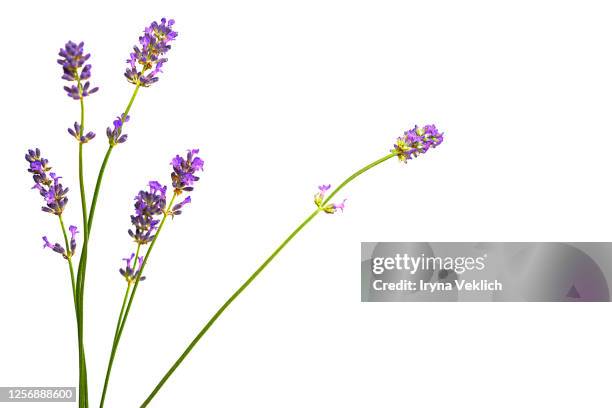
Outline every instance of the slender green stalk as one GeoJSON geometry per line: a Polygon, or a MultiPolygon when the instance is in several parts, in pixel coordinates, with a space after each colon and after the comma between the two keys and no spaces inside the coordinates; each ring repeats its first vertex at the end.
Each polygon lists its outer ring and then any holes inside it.
{"type": "MultiPolygon", "coordinates": [[[[79,348],[79,406],[88,407],[87,394],[87,381],[85,355],[83,340],[83,333],[80,284],[81,266],[79,261],[79,267],[77,275],[76,300],[77,323],[79,348]]],[[[80,125],[78,137],[79,146],[78,161],[79,180],[83,225],[84,242],[88,241],[88,230],[86,224],[88,219],[87,210],[86,196],[84,184],[83,155],[83,143],[80,142],[83,135],[85,123],[85,114],[84,99],[82,95],[79,99],[80,103],[80,125]]],[[[82,94],[82,85],[79,78],[78,85],[80,93],[82,94]]]]}
{"type": "Polygon", "coordinates": [[[272,253],[261,265],[225,302],[199,332],[176,361],[166,373],[150,394],[142,404],[140,408],[146,407],[151,401],[178,367],[189,354],[196,345],[216,321],[230,305],[257,277],[290,241],[306,226],[339,191],[345,186],[361,174],[395,156],[394,152],[381,158],[362,168],[351,175],[336,188],[332,192],[323,203],[300,224],[272,253]]]}
{"type": "MultiPolygon", "coordinates": [[[[105,380],[100,402],[100,407],[103,407],[110,377],[110,375],[116,352],[117,346],[117,337],[122,320],[131,286],[131,281],[128,281],[120,312],[117,323],[113,342],[110,356],[105,377],[105,380]]],[[[141,248],[139,243],[136,256],[135,263],[138,258],[138,250],[141,248]]]]}
{"type": "MultiPolygon", "coordinates": [[[[83,367],[83,358],[82,360],[83,353],[80,333],[80,326],[79,309],[76,288],[75,283],[74,270],[72,262],[72,255],[70,252],[70,245],[63,220],[63,218],[60,214],[58,217],[62,231],[64,239],[67,257],[67,261],[69,266],[75,312],[77,327],[77,339],[79,354],[79,392],[81,393],[83,367]]],[[[80,397],[79,401],[82,401],[82,396],[79,394],[80,397]]]]}
{"type": "MultiPolygon", "coordinates": [[[[140,268],[134,280],[134,287],[130,295],[128,304],[118,323],[112,348],[110,357],[104,386],[100,404],[100,408],[104,407],[103,406],[110,376],[111,369],[120,340],[123,331],[139,284],[142,273],[146,265],[147,260],[164,225],[170,210],[178,194],[174,193],[167,207],[157,230],[148,248],[140,268]]],[[[139,243],[133,269],[135,271],[138,254],[141,245],[139,243]]]]}
{"type": "MultiPolygon", "coordinates": [[[[100,403],[100,407],[103,407],[107,390],[111,372],[118,344],[118,335],[121,324],[122,321],[129,292],[131,288],[132,281],[128,279],[128,284],[126,290],[121,309],[118,319],[115,332],[108,364],[102,393],[100,403]]],[[[135,270],[141,247],[142,244],[138,243],[132,270],[135,270]]]]}
{"type": "MultiPolygon", "coordinates": [[[[84,241],[87,240],[89,231],[87,227],[88,215],[86,197],[84,182],[83,155],[83,143],[81,143],[81,139],[83,135],[84,131],[85,121],[85,114],[84,99],[81,95],[80,100],[80,128],[78,138],[79,136],[79,176],[80,194],[82,211],[84,235],[84,241]]],[[[79,79],[79,89],[82,89],[81,84],[79,79]]]]}

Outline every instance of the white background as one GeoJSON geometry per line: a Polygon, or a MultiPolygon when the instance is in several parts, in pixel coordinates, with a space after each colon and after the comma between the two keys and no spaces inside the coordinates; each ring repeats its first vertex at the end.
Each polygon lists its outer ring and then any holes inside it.
{"type": "Polygon", "coordinates": [[[175,17],[178,35],[160,82],[138,94],[127,130],[129,141],[114,151],[105,178],[93,231],[86,292],[86,339],[92,406],[96,406],[125,284],[117,270],[134,247],[127,233],[134,194],[151,178],[169,183],[170,157],[190,147],[200,147],[207,166],[188,209],[165,228],[152,255],[120,345],[107,400],[107,407],[137,407],[202,325],[217,308],[313,208],[312,197],[319,183],[340,183],[349,173],[385,154],[396,136],[416,123],[435,123],[447,133],[443,146],[406,165],[390,161],[366,174],[339,194],[348,198],[345,214],[319,217],[302,232],[220,319],[150,405],[157,407],[609,407],[610,304],[360,304],[360,241],[610,241],[608,168],[610,164],[611,27],[606,2],[512,1],[343,2],[329,0],[302,2],[109,2],[18,2],[3,3],[2,122],[2,266],[0,290],[0,386],[77,385],[75,326],[66,265],[58,255],[42,248],[42,235],[61,240],[56,218],[40,211],[41,198],[32,190],[23,155],[27,147],[39,146],[72,191],[65,219],[80,226],[77,174],[77,144],[64,131],[78,116],[78,103],[64,96],[56,52],[68,39],[85,41],[93,66],[92,82],[102,90],[86,100],[86,128],[99,134],[85,149],[89,195],[106,145],[104,130],[124,108],[133,88],[123,79],[124,62],[143,27],[161,16],[175,17]]]}

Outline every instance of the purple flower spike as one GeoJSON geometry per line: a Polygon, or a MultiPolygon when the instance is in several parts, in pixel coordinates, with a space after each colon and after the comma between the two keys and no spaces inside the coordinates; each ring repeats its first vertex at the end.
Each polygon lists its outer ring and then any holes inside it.
{"type": "Polygon", "coordinates": [[[331,188],[331,185],[327,185],[322,185],[318,187],[319,192],[315,194],[314,198],[314,202],[320,209],[329,214],[332,214],[339,210],[343,211],[344,209],[346,199],[341,202],[343,203],[337,204],[332,203],[324,205],[323,204],[325,197],[326,192],[331,188]]]}
{"type": "Polygon", "coordinates": [[[113,128],[107,127],[107,136],[109,140],[109,144],[113,146],[123,143],[127,140],[127,134],[122,134],[122,129],[125,124],[130,120],[130,116],[121,115],[116,118],[113,122],[113,128]]]}
{"type": "Polygon", "coordinates": [[[156,181],[151,181],[149,184],[149,191],[142,190],[136,195],[134,204],[135,214],[131,216],[131,221],[133,225],[133,229],[128,230],[129,234],[138,244],[145,245],[153,239],[155,232],[160,221],[159,216],[164,213],[166,204],[166,195],[167,187],[162,185],[156,181]]]}
{"type": "Polygon", "coordinates": [[[130,65],[126,70],[125,75],[129,82],[139,86],[147,87],[158,81],[158,73],[162,72],[162,67],[167,60],[164,56],[171,48],[170,42],[176,39],[178,34],[172,28],[175,22],[173,19],[167,20],[163,17],[159,23],[154,22],[149,26],[145,28],[143,36],[139,37],[139,46],[134,46],[133,51],[126,62],[130,65]]]}
{"type": "MultiPolygon", "coordinates": [[[[126,263],[125,268],[120,268],[119,272],[126,280],[130,284],[135,282],[136,278],[142,267],[143,257],[138,257],[138,266],[134,269],[132,268],[135,255],[133,252],[129,258],[122,258],[126,263]]],[[[145,276],[141,276],[139,280],[145,280],[145,276]]]]}
{"type": "Polygon", "coordinates": [[[30,164],[28,171],[32,174],[35,184],[32,188],[38,190],[41,196],[45,199],[46,205],[42,207],[42,211],[58,215],[62,214],[68,201],[67,195],[69,188],[64,188],[60,182],[61,177],[52,172],[47,159],[42,158],[40,150],[37,148],[35,149],[30,149],[25,156],[26,161],[30,164]]]}
{"type": "Polygon", "coordinates": [[[86,143],[93,139],[96,135],[95,133],[91,131],[81,136],[81,127],[79,123],[78,122],[74,122],[73,128],[69,128],[67,129],[68,133],[78,141],[81,143],[86,143]]]}
{"type": "Polygon", "coordinates": [[[177,155],[172,159],[171,164],[173,168],[173,172],[171,173],[172,185],[176,194],[180,194],[184,191],[192,191],[194,183],[199,180],[199,177],[195,176],[195,171],[203,171],[204,161],[195,155],[199,153],[199,149],[192,149],[187,151],[186,159],[178,155],[177,155]]]}
{"type": "Polygon", "coordinates": [[[67,255],[65,249],[58,243],[53,243],[55,244],[50,243],[47,237],[43,236],[42,238],[44,242],[43,248],[48,248],[52,250],[57,253],[61,254],[63,257],[67,259],[67,255]]]}
{"type": "Polygon", "coordinates": [[[76,82],[76,85],[66,86],[64,88],[70,98],[78,100],[98,91],[99,87],[90,88],[90,84],[88,80],[91,76],[91,65],[84,63],[90,58],[91,54],[84,54],[84,42],[77,44],[71,41],[65,43],[65,48],[60,49],[59,54],[61,58],[56,61],[63,67],[63,74],[62,79],[72,82],[76,82]]]}
{"type": "Polygon", "coordinates": [[[444,133],[439,132],[434,124],[421,127],[416,126],[412,129],[405,132],[404,135],[398,138],[391,152],[397,154],[399,160],[405,163],[410,159],[414,158],[421,154],[425,153],[430,148],[434,148],[441,144],[444,139],[444,133]]]}

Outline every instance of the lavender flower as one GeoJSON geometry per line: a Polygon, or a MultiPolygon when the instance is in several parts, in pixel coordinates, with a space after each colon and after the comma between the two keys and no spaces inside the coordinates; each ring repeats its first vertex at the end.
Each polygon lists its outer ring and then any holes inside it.
{"type": "Polygon", "coordinates": [[[432,148],[436,147],[442,143],[444,134],[439,132],[434,124],[421,127],[416,126],[412,129],[405,132],[404,135],[398,138],[391,152],[396,153],[400,161],[407,162],[407,160],[414,158],[432,148]]]}
{"type": "Polygon", "coordinates": [[[44,242],[43,248],[48,248],[52,250],[57,253],[61,254],[63,257],[67,259],[67,255],[65,250],[61,244],[57,243],[53,243],[55,244],[50,243],[47,237],[43,236],[42,238],[44,242]]]}
{"type": "Polygon", "coordinates": [[[133,229],[128,230],[129,235],[138,243],[144,245],[150,242],[153,238],[158,225],[160,221],[157,217],[165,212],[166,200],[166,192],[167,188],[156,181],[151,181],[149,184],[149,191],[142,190],[136,195],[134,204],[135,214],[130,217],[133,225],[133,229]]]}
{"type": "Polygon", "coordinates": [[[72,82],[77,82],[77,85],[65,86],[64,89],[71,98],[78,100],[98,91],[99,87],[90,88],[89,80],[82,84],[82,81],[88,80],[91,76],[91,65],[84,63],[90,58],[91,54],[84,54],[84,42],[77,44],[71,41],[65,43],[65,48],[60,49],[59,54],[61,58],[56,61],[63,67],[63,74],[62,79],[72,82]]]}
{"type": "Polygon", "coordinates": [[[177,154],[172,160],[170,164],[173,166],[173,171],[171,174],[173,188],[176,194],[180,194],[184,191],[192,191],[194,183],[199,180],[199,177],[195,176],[195,171],[203,171],[204,162],[200,157],[194,156],[199,153],[199,149],[192,149],[187,151],[187,155],[185,159],[177,154]]]}
{"type": "Polygon", "coordinates": [[[331,185],[323,185],[319,186],[319,192],[315,194],[314,198],[314,202],[320,209],[329,214],[333,214],[339,210],[343,211],[345,206],[346,198],[339,204],[332,203],[323,205],[324,198],[326,193],[331,187],[331,185]]]}
{"type": "Polygon", "coordinates": [[[175,215],[179,215],[182,214],[182,209],[184,205],[191,203],[191,198],[192,197],[188,196],[186,198],[179,203],[174,205],[171,210],[168,211],[168,215],[171,215],[173,219],[175,215]]]}
{"type": "Polygon", "coordinates": [[[125,123],[129,121],[130,117],[129,115],[125,115],[121,114],[123,115],[117,117],[113,122],[113,128],[107,127],[107,131],[106,131],[109,142],[110,145],[114,146],[118,144],[123,143],[127,140],[128,134],[122,134],[122,129],[125,123]]]}
{"type": "Polygon", "coordinates": [[[25,157],[30,165],[28,172],[32,173],[35,184],[32,188],[37,189],[45,200],[46,206],[42,206],[42,211],[52,213],[57,215],[61,215],[68,201],[67,194],[69,189],[63,187],[59,181],[61,177],[57,176],[54,172],[50,172],[51,168],[48,164],[48,160],[43,158],[39,149],[29,149],[25,157]]]}
{"type": "Polygon", "coordinates": [[[173,19],[167,20],[163,17],[160,23],[154,22],[144,30],[144,35],[139,38],[140,48],[135,45],[128,61],[130,67],[126,69],[125,75],[129,82],[139,86],[147,87],[158,81],[157,74],[161,72],[162,67],[167,60],[164,56],[171,48],[170,42],[174,40],[178,34],[171,29],[175,22],[173,19]],[[152,68],[152,71],[145,73],[152,68]]]}
{"type": "MultiPolygon", "coordinates": [[[[137,276],[142,267],[143,257],[138,257],[138,265],[136,269],[132,269],[133,262],[132,262],[135,256],[133,252],[129,258],[122,258],[126,263],[125,268],[120,268],[119,273],[125,277],[126,281],[131,284],[135,282],[137,276]]],[[[145,276],[141,276],[139,280],[145,280],[145,276]]]]}
{"type": "Polygon", "coordinates": [[[71,235],[70,244],[70,248],[67,252],[62,245],[58,243],[52,243],[48,240],[47,236],[43,236],[42,238],[44,242],[43,248],[48,248],[52,250],[57,253],[61,254],[66,260],[71,257],[75,254],[76,248],[76,235],[78,231],[76,226],[70,226],[69,229],[71,235]]]}
{"type": "Polygon", "coordinates": [[[78,122],[74,122],[74,124],[73,128],[69,128],[67,129],[68,133],[78,141],[81,143],[86,143],[94,138],[96,135],[95,133],[91,131],[81,136],[81,126],[78,122]]]}
{"type": "Polygon", "coordinates": [[[70,244],[70,254],[71,256],[75,254],[77,245],[76,242],[76,234],[79,233],[76,226],[72,225],[69,228],[69,230],[71,235],[70,244]]]}

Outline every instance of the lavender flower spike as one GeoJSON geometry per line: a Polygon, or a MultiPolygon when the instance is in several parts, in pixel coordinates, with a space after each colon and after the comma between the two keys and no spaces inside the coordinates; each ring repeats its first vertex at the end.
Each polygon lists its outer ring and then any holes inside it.
{"type": "Polygon", "coordinates": [[[148,244],[153,238],[158,225],[160,221],[159,216],[164,212],[166,204],[166,193],[167,187],[162,185],[156,181],[150,181],[148,191],[142,190],[135,196],[135,214],[131,216],[131,221],[134,229],[128,230],[128,234],[139,244],[144,245],[148,244]]]}
{"type": "Polygon", "coordinates": [[[63,67],[63,74],[62,78],[70,82],[76,82],[76,85],[66,86],[64,88],[68,96],[76,100],[83,98],[98,91],[99,87],[90,88],[90,84],[88,80],[91,76],[91,65],[84,63],[90,58],[91,54],[84,54],[84,42],[77,44],[69,40],[65,45],[65,48],[60,49],[59,54],[61,58],[56,61],[63,67]]]}
{"type": "Polygon", "coordinates": [[[175,22],[173,19],[167,20],[163,17],[159,23],[154,22],[145,28],[143,36],[139,37],[139,46],[134,46],[133,51],[126,62],[130,65],[126,70],[125,75],[129,82],[140,86],[147,87],[158,81],[157,73],[162,72],[162,67],[167,60],[164,56],[171,48],[170,42],[174,40],[178,34],[172,28],[175,22]],[[151,68],[153,70],[147,73],[151,68]]]}
{"type": "Polygon", "coordinates": [[[345,199],[339,204],[330,203],[330,204],[323,205],[324,200],[326,192],[331,188],[331,185],[323,185],[319,186],[319,192],[315,194],[314,198],[314,202],[320,209],[329,214],[334,214],[339,210],[343,211],[345,206],[345,199]]]}
{"type": "Polygon", "coordinates": [[[175,194],[180,194],[184,191],[192,191],[194,183],[199,180],[199,177],[195,176],[196,171],[203,171],[204,162],[201,158],[196,156],[199,152],[199,149],[192,149],[187,151],[186,159],[178,155],[177,155],[172,159],[171,164],[173,168],[173,172],[171,173],[172,185],[173,185],[175,194]]]}
{"type": "Polygon", "coordinates": [[[443,142],[443,138],[444,134],[439,132],[434,124],[421,127],[416,126],[412,129],[405,132],[404,135],[398,138],[391,152],[396,153],[399,160],[405,163],[410,159],[414,158],[421,154],[425,153],[430,148],[434,148],[443,142]]]}
{"type": "MultiPolygon", "coordinates": [[[[143,257],[138,257],[138,265],[136,269],[132,269],[133,260],[135,256],[133,252],[129,258],[123,258],[126,264],[125,268],[120,268],[119,272],[125,278],[128,283],[134,283],[139,272],[142,267],[143,257]]],[[[145,280],[147,277],[141,276],[139,280],[145,280]]]]}
{"type": "Polygon", "coordinates": [[[48,164],[48,160],[41,157],[41,151],[38,148],[34,149],[30,149],[25,156],[26,160],[30,165],[28,172],[32,173],[35,184],[32,188],[38,190],[41,196],[45,199],[46,205],[42,207],[42,211],[48,212],[59,216],[62,214],[68,201],[67,194],[69,189],[63,187],[59,181],[61,177],[57,176],[54,172],[50,172],[51,168],[48,164]]]}

